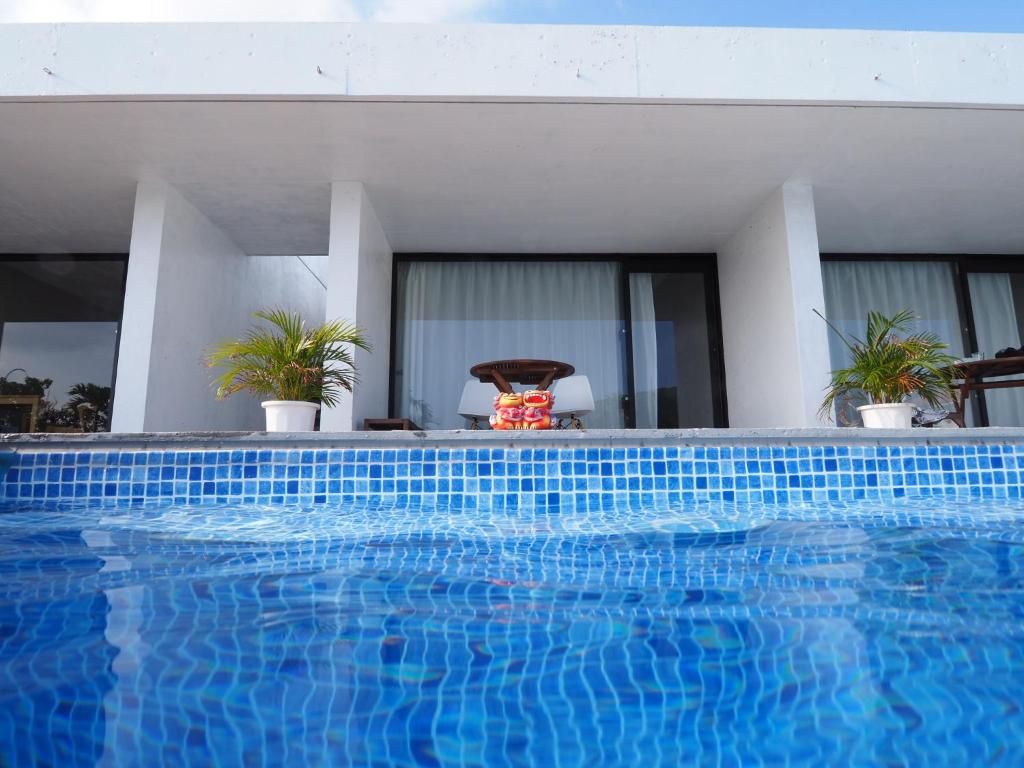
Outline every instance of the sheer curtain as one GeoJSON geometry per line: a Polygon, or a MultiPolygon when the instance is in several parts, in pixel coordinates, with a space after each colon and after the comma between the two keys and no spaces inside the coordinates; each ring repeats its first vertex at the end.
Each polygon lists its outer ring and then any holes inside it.
{"type": "Polygon", "coordinates": [[[588,375],[597,407],[586,423],[594,428],[623,426],[621,398],[624,392],[623,327],[617,264],[610,262],[411,262],[401,266],[398,276],[395,380],[399,415],[410,418],[423,428],[452,429],[466,426],[456,409],[471,366],[493,359],[520,358],[556,359],[574,365],[578,374],[588,375]]]}
{"type": "Polygon", "coordinates": [[[632,342],[636,419],[636,427],[641,429],[658,428],[658,399],[657,330],[653,284],[653,275],[649,273],[632,273],[630,277],[630,298],[632,321],[632,342]]]}
{"type": "MultiPolygon", "coordinates": [[[[952,265],[945,262],[887,261],[830,261],[821,263],[827,314],[829,321],[847,335],[863,339],[868,312],[873,310],[889,315],[903,309],[911,309],[917,316],[914,330],[935,332],[941,340],[950,345],[950,355],[963,356],[963,347],[952,265]]],[[[850,361],[849,351],[830,331],[830,358],[832,369],[845,367],[850,361]]],[[[847,410],[845,418],[856,417],[847,410]]]]}
{"type": "MultiPolygon", "coordinates": [[[[968,273],[968,280],[979,351],[986,357],[990,358],[999,350],[1008,347],[1020,347],[1021,340],[1010,275],[1006,273],[968,273]]],[[[985,396],[990,426],[1024,426],[1024,389],[1006,389],[1001,390],[986,390],[985,396]]]]}

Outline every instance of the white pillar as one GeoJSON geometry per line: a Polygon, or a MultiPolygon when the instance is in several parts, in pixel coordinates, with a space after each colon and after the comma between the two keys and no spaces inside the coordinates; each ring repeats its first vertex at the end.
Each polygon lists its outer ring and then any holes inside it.
{"type": "Polygon", "coordinates": [[[140,183],[137,187],[125,290],[111,426],[111,432],[145,432],[145,419],[156,300],[156,295],[166,198],[164,184],[140,183]]]}
{"type": "Polygon", "coordinates": [[[361,428],[364,419],[388,417],[392,272],[392,250],[362,183],[358,182],[333,182],[332,189],[329,251],[328,255],[326,315],[328,319],[340,319],[354,322],[365,332],[373,348],[372,353],[356,349],[355,358],[359,379],[353,394],[345,394],[337,407],[323,410],[320,428],[325,431],[347,431],[361,428]]]}
{"type": "Polygon", "coordinates": [[[799,184],[787,184],[775,191],[719,252],[718,259],[730,427],[808,427],[822,424],[817,415],[829,374],[829,350],[826,324],[814,314],[815,308],[824,314],[824,301],[812,187],[799,184]]]}
{"type": "Polygon", "coordinates": [[[241,286],[247,281],[248,255],[169,184],[158,180],[138,184],[129,260],[112,425],[114,432],[143,432],[224,429],[260,429],[261,420],[259,405],[245,393],[219,403],[211,384],[213,373],[203,365],[203,357],[219,341],[239,335],[251,324],[248,305],[243,307],[241,286]]]}
{"type": "Polygon", "coordinates": [[[204,365],[204,358],[216,343],[241,336],[254,322],[252,314],[256,309],[280,307],[301,311],[308,321],[323,322],[324,289],[297,257],[250,257],[171,185],[160,181],[138,183],[132,232],[113,409],[112,432],[208,430],[262,430],[265,421],[257,398],[241,392],[224,401],[217,401],[211,383],[215,373],[204,365]]]}

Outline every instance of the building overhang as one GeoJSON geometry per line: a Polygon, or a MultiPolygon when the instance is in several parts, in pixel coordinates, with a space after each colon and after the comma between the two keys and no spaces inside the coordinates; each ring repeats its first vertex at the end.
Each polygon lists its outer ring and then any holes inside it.
{"type": "Polygon", "coordinates": [[[1024,193],[1019,182],[1024,81],[1013,76],[1024,56],[1023,36],[804,30],[319,24],[0,25],[0,252],[127,251],[135,184],[151,177],[171,182],[250,254],[326,253],[331,180],[364,181],[393,249],[400,251],[505,252],[708,252],[720,248],[774,189],[789,181],[813,185],[823,251],[1014,253],[1024,251],[1024,193]]]}

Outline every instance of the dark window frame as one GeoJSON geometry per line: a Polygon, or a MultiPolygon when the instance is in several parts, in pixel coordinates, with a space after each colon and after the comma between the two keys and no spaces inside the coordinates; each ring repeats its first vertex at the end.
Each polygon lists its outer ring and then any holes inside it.
{"type": "MultiPolygon", "coordinates": [[[[118,316],[115,338],[115,346],[111,379],[111,390],[110,401],[112,410],[115,399],[120,346],[129,262],[129,253],[48,254],[16,253],[0,253],[0,261],[12,262],[83,261],[97,261],[120,262],[124,265],[120,290],[120,309],[118,316]]],[[[0,344],[2,344],[4,322],[0,320],[0,344]]]]}
{"type": "Polygon", "coordinates": [[[704,277],[710,362],[714,427],[728,428],[728,413],[717,258],[715,253],[633,254],[536,254],[494,253],[464,254],[403,252],[394,254],[392,266],[390,349],[389,356],[389,418],[397,418],[395,375],[397,356],[398,276],[400,264],[416,262],[490,262],[500,260],[541,263],[560,262],[613,262],[618,264],[625,339],[623,349],[626,390],[623,412],[625,428],[633,428],[636,423],[634,369],[632,346],[632,316],[629,291],[629,277],[631,273],[700,274],[704,277]]]}
{"type": "MultiPolygon", "coordinates": [[[[870,262],[893,261],[950,263],[957,305],[958,317],[965,354],[970,355],[978,351],[977,332],[973,314],[968,278],[970,273],[1024,273],[1024,254],[959,254],[843,253],[823,253],[819,256],[822,262],[870,262]]],[[[983,427],[989,426],[988,410],[984,390],[973,393],[971,400],[974,404],[976,424],[983,427]]]]}

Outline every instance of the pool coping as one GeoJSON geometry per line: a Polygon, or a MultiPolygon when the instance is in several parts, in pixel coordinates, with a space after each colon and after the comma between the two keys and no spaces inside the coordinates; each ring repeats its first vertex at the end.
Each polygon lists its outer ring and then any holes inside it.
{"type": "Polygon", "coordinates": [[[0,434],[0,451],[71,449],[157,449],[180,446],[208,449],[243,446],[340,448],[429,446],[433,447],[568,448],[576,447],[744,445],[789,446],[835,444],[874,445],[964,445],[1024,443],[1024,428],[993,428],[887,430],[856,428],[787,428],[737,429],[635,430],[566,430],[542,432],[496,432],[491,430],[357,432],[337,433],[277,433],[234,431],[209,431],[154,433],[104,433],[76,434],[60,433],[0,434]]]}

